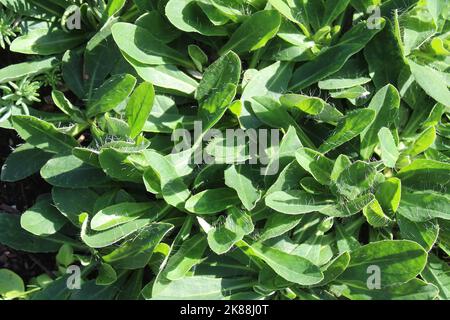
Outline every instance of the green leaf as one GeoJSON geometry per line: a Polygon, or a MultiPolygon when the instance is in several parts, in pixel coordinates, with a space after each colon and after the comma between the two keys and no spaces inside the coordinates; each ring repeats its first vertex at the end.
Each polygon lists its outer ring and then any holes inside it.
{"type": "Polygon", "coordinates": [[[101,232],[93,232],[88,230],[89,220],[87,214],[83,214],[81,218],[82,224],[81,234],[81,238],[85,244],[92,248],[102,248],[107,247],[121,240],[146,227],[152,222],[153,218],[147,218],[137,219],[101,232]]]}
{"type": "Polygon", "coordinates": [[[323,111],[325,102],[322,99],[314,97],[310,97],[302,95],[294,94],[286,94],[288,95],[283,95],[280,99],[281,104],[291,108],[296,108],[307,114],[312,115],[318,115],[323,111]]]}
{"type": "Polygon", "coordinates": [[[227,278],[215,278],[207,276],[190,276],[163,284],[158,284],[158,286],[153,288],[152,300],[221,300],[225,299],[234,292],[242,291],[246,289],[250,289],[254,283],[252,279],[247,277],[227,278]]]}
{"type": "Polygon", "coordinates": [[[128,123],[130,127],[130,137],[135,138],[139,135],[144,127],[147,120],[151,112],[153,106],[155,95],[154,89],[152,83],[144,82],[137,87],[131,96],[126,108],[126,114],[128,123]]]}
{"type": "Polygon", "coordinates": [[[205,131],[213,127],[222,117],[225,113],[234,98],[236,94],[236,85],[230,83],[223,87],[221,91],[216,91],[209,94],[211,95],[200,103],[199,115],[203,122],[203,130],[205,131]]]}
{"type": "Polygon", "coordinates": [[[387,85],[378,91],[372,99],[368,108],[375,111],[375,116],[373,122],[366,125],[367,126],[361,134],[361,156],[366,160],[370,158],[378,142],[378,133],[382,127],[386,127],[390,129],[396,125],[398,116],[400,101],[400,96],[396,88],[391,85],[387,85]]]}
{"type": "Polygon", "coordinates": [[[102,263],[98,268],[98,275],[95,281],[96,285],[107,286],[112,284],[117,281],[117,274],[113,267],[111,265],[104,263],[102,263]]]}
{"type": "Polygon", "coordinates": [[[343,195],[349,199],[354,199],[362,193],[370,188],[373,184],[375,180],[376,171],[373,165],[362,161],[357,161],[352,164],[343,170],[339,176],[336,182],[336,186],[339,193],[343,195]]]}
{"type": "Polygon", "coordinates": [[[155,181],[155,172],[158,178],[159,176],[160,189],[163,197],[166,202],[174,207],[183,208],[186,201],[190,196],[190,192],[183,180],[177,173],[172,163],[165,157],[154,151],[148,150],[146,155],[151,168],[146,170],[143,178],[149,192],[149,186],[153,185],[159,181],[155,181]]]}
{"type": "Polygon", "coordinates": [[[86,34],[77,32],[67,33],[59,29],[52,30],[44,28],[40,28],[29,31],[27,34],[17,38],[11,43],[10,49],[11,51],[25,54],[44,55],[49,55],[62,53],[69,49],[76,47],[81,44],[86,40],[86,34]]]}
{"type": "Polygon", "coordinates": [[[439,226],[436,220],[432,220],[424,222],[415,222],[410,220],[399,213],[397,213],[397,223],[399,227],[401,236],[405,239],[414,241],[421,245],[427,252],[433,247],[437,240],[439,232],[439,226]]]}
{"type": "Polygon", "coordinates": [[[225,180],[225,184],[229,187],[235,190],[245,208],[250,211],[252,210],[261,197],[261,192],[258,188],[256,184],[259,172],[254,170],[250,167],[243,165],[233,165],[224,171],[225,180]]]}
{"type": "Polygon", "coordinates": [[[394,168],[400,155],[397,145],[391,132],[388,128],[382,127],[378,133],[378,138],[380,145],[381,153],[381,157],[383,162],[386,167],[394,168]]]}
{"type": "Polygon", "coordinates": [[[10,270],[6,269],[0,269],[0,296],[4,297],[6,300],[13,299],[22,295],[25,291],[25,286],[23,281],[21,277],[14,272],[10,270]]]}
{"type": "Polygon", "coordinates": [[[64,153],[71,152],[72,148],[78,146],[78,143],[70,136],[61,132],[52,124],[32,116],[13,116],[13,122],[14,128],[23,139],[33,146],[42,150],[57,153],[64,153]]]}
{"type": "Polygon", "coordinates": [[[173,281],[181,279],[186,276],[186,275],[191,268],[200,263],[203,259],[203,254],[207,247],[207,243],[206,237],[202,234],[196,234],[196,235],[187,240],[183,243],[181,247],[168,261],[166,266],[164,270],[164,274],[168,279],[173,281]]]}
{"type": "Polygon", "coordinates": [[[222,211],[232,206],[240,203],[239,198],[235,190],[227,188],[220,188],[218,189],[212,189],[206,190],[196,194],[189,198],[186,202],[185,207],[189,212],[201,215],[205,215],[214,214],[222,211]]]}
{"type": "Polygon", "coordinates": [[[181,54],[176,50],[171,48],[156,38],[146,29],[134,24],[120,22],[115,24],[112,28],[112,34],[116,43],[121,50],[133,59],[143,64],[149,65],[172,64],[178,64],[185,67],[192,68],[193,65],[188,58],[181,54]]]}
{"type": "Polygon", "coordinates": [[[445,85],[446,81],[443,75],[434,69],[428,66],[424,66],[420,65],[409,59],[407,60],[414,78],[423,90],[436,101],[441,103],[448,107],[450,106],[450,92],[447,85],[445,85]]]}
{"type": "Polygon", "coordinates": [[[438,161],[425,159],[416,159],[409,165],[401,169],[397,176],[402,181],[402,185],[409,188],[420,191],[427,190],[432,190],[445,193],[448,192],[448,188],[450,181],[450,164],[438,161]]]}
{"type": "Polygon", "coordinates": [[[442,218],[448,220],[450,219],[450,197],[436,193],[426,192],[421,192],[405,193],[402,194],[400,205],[398,209],[398,212],[410,220],[417,222],[422,222],[430,220],[434,218],[442,218]]]}
{"type": "Polygon", "coordinates": [[[430,255],[427,264],[421,274],[421,277],[426,281],[430,283],[435,285],[439,290],[438,298],[442,300],[448,300],[450,297],[450,267],[444,262],[439,259],[434,255],[430,255]]]}
{"type": "Polygon", "coordinates": [[[143,216],[156,219],[160,213],[160,212],[163,207],[160,203],[156,202],[140,203],[126,202],[113,205],[105,208],[96,213],[93,217],[90,223],[91,229],[97,231],[103,231],[111,228],[137,219],[143,216]]]}
{"type": "Polygon", "coordinates": [[[375,117],[375,111],[368,109],[359,109],[354,111],[347,113],[347,115],[339,121],[336,127],[334,134],[325,141],[319,148],[319,152],[326,153],[338,147],[354,138],[360,134],[371,124],[375,117]]]}
{"type": "Polygon", "coordinates": [[[49,197],[39,201],[33,206],[22,214],[20,221],[22,228],[31,233],[38,236],[46,236],[51,235],[56,233],[63,227],[66,222],[66,220],[53,205],[50,201],[49,197]]]}
{"type": "Polygon", "coordinates": [[[44,73],[50,70],[55,67],[57,63],[57,59],[54,57],[36,61],[29,61],[16,64],[12,64],[0,69],[0,83],[7,83],[7,82],[19,80],[25,77],[29,77],[44,73]]]}
{"type": "Polygon", "coordinates": [[[223,90],[223,88],[229,84],[235,84],[237,87],[241,74],[241,61],[238,55],[231,51],[218,59],[206,69],[195,93],[195,97],[199,102],[204,100],[215,92],[223,90]]]}
{"type": "Polygon", "coordinates": [[[41,176],[49,183],[54,186],[66,188],[80,188],[104,185],[111,181],[104,173],[102,170],[84,163],[79,159],[72,155],[64,155],[60,156],[57,156],[48,161],[40,170],[41,176]]]}
{"type": "Polygon", "coordinates": [[[112,77],[108,80],[99,88],[95,91],[93,95],[91,100],[88,105],[87,114],[88,117],[92,117],[100,113],[104,113],[111,110],[115,108],[120,104],[126,100],[133,90],[136,83],[136,79],[132,76],[128,74],[124,74],[122,75],[117,75],[112,77]]]}
{"type": "Polygon", "coordinates": [[[256,97],[267,96],[277,99],[281,94],[287,90],[288,84],[292,74],[293,64],[288,62],[276,62],[256,72],[245,86],[241,96],[241,100],[243,103],[243,108],[240,117],[241,124],[246,128],[252,128],[257,126],[261,122],[256,119],[252,113],[249,104],[251,104],[251,99],[256,97]]]}
{"type": "Polygon", "coordinates": [[[399,206],[402,192],[401,187],[401,180],[397,178],[390,178],[385,181],[379,184],[375,193],[375,196],[378,201],[383,209],[383,211],[389,214],[389,215],[393,215],[397,210],[399,206]]]}
{"type": "Polygon", "coordinates": [[[300,148],[296,154],[296,159],[303,169],[310,173],[318,182],[324,185],[330,185],[331,174],[334,165],[332,161],[324,156],[324,155],[314,150],[307,148],[300,148]]]}
{"type": "Polygon", "coordinates": [[[227,29],[223,26],[214,26],[213,24],[203,12],[194,0],[170,0],[165,7],[165,13],[170,22],[178,29],[187,32],[196,32],[208,36],[223,36],[227,35],[227,29]]]}
{"type": "Polygon", "coordinates": [[[237,53],[250,52],[258,49],[262,47],[272,38],[276,35],[281,23],[281,17],[277,11],[271,10],[258,11],[252,15],[243,23],[239,27],[232,35],[227,43],[223,46],[219,52],[220,56],[232,50],[237,53]]]}
{"type": "Polygon", "coordinates": [[[148,264],[154,252],[156,247],[169,232],[173,229],[173,225],[166,223],[151,223],[150,225],[146,226],[130,239],[126,240],[111,252],[101,258],[106,262],[120,269],[142,269],[148,264]]]}
{"type": "Polygon", "coordinates": [[[380,285],[382,289],[403,283],[413,279],[424,269],[427,258],[427,253],[420,245],[414,242],[405,240],[387,240],[367,244],[350,252],[351,256],[351,260],[348,267],[345,271],[338,279],[338,281],[355,287],[367,288],[367,284],[370,273],[367,269],[371,266],[377,266],[380,271],[381,282],[380,285]]]}
{"type": "MultiPolygon", "coordinates": [[[[341,69],[349,58],[364,48],[367,44],[381,29],[377,28],[369,29],[365,23],[361,22],[355,26],[342,37],[339,43],[325,50],[317,57],[313,60],[304,64],[297,69],[295,71],[291,80],[289,89],[293,91],[296,90],[301,90],[333,74],[341,69]]],[[[384,27],[385,21],[382,17],[380,23],[382,28],[384,27]]]]}
{"type": "Polygon", "coordinates": [[[249,247],[256,255],[264,261],[279,275],[283,278],[291,282],[302,285],[313,285],[318,283],[324,279],[324,275],[319,268],[306,259],[297,255],[289,254],[274,248],[266,246],[260,243],[254,243],[249,247]]]}
{"type": "Polygon", "coordinates": [[[366,287],[362,287],[347,285],[334,289],[347,298],[354,300],[432,300],[438,295],[438,289],[433,285],[418,279],[413,279],[405,283],[380,289],[371,290],[366,287]]]}
{"type": "Polygon", "coordinates": [[[332,204],[332,200],[326,196],[313,195],[304,191],[296,190],[292,190],[288,191],[279,191],[269,194],[266,198],[266,205],[276,211],[286,214],[296,215],[319,211],[328,207],[332,204]]]}
{"type": "Polygon", "coordinates": [[[37,237],[21,228],[19,216],[5,213],[0,213],[0,243],[16,250],[35,253],[56,252],[59,250],[60,244],[43,237],[37,237]]]}
{"type": "Polygon", "coordinates": [[[1,180],[9,182],[15,182],[23,179],[28,177],[33,174],[39,171],[40,169],[53,155],[40,149],[34,148],[31,144],[25,143],[14,150],[8,157],[2,167],[1,174],[1,180]]]}

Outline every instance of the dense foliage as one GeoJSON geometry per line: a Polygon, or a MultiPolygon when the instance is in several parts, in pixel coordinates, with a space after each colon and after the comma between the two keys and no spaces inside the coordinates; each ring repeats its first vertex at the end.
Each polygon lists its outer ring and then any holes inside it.
{"type": "Polygon", "coordinates": [[[39,195],[34,205],[20,215],[0,212],[0,243],[17,251],[52,254],[56,262],[50,275],[45,273],[25,282],[11,270],[0,269],[0,297],[10,299],[450,299],[449,255],[450,249],[450,6],[447,0],[91,0],[0,0],[0,47],[17,62],[0,68],[0,127],[15,131],[25,141],[9,155],[1,170],[1,181],[16,182],[38,173],[51,187],[51,193],[39,195]],[[228,131],[267,133],[268,143],[252,154],[250,139],[234,141],[222,134],[228,131]],[[203,161],[192,161],[200,153],[203,161]]]}

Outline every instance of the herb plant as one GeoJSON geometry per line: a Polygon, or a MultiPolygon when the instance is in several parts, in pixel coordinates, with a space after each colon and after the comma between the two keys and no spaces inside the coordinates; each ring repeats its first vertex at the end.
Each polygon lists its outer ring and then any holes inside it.
{"type": "Polygon", "coordinates": [[[43,273],[25,281],[10,269],[0,269],[0,297],[6,299],[274,299],[281,300],[376,299],[449,299],[450,205],[450,6],[447,0],[156,0],[149,1],[0,0],[0,44],[14,60],[0,69],[0,127],[15,131],[24,142],[15,148],[2,166],[1,180],[11,184],[38,175],[52,191],[39,195],[32,206],[20,214],[0,212],[0,244],[21,252],[50,254],[54,262],[50,275],[43,273]]]}

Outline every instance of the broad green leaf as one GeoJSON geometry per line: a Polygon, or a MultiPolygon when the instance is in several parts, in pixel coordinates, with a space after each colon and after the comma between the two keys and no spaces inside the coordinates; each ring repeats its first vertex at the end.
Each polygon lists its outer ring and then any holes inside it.
{"type": "Polygon", "coordinates": [[[376,171],[373,165],[362,161],[357,161],[352,164],[343,170],[339,176],[336,182],[336,186],[339,193],[352,200],[371,187],[375,181],[375,177],[376,171]]]}
{"type": "Polygon", "coordinates": [[[401,185],[401,179],[395,178],[390,178],[383,182],[378,185],[375,194],[375,196],[378,201],[383,209],[383,211],[389,214],[389,215],[393,215],[397,210],[399,206],[402,192],[401,185]]]}
{"type": "Polygon", "coordinates": [[[418,279],[413,279],[405,283],[397,285],[385,287],[380,289],[368,289],[367,286],[363,287],[350,285],[345,285],[332,288],[335,291],[352,300],[433,300],[437,295],[439,290],[433,285],[418,279]]]}
{"type": "Polygon", "coordinates": [[[121,57],[120,52],[111,35],[111,29],[114,24],[117,23],[118,18],[110,18],[92,38],[88,42],[86,45],[86,50],[84,51],[83,68],[83,82],[84,90],[87,94],[87,99],[90,100],[95,89],[100,87],[109,74],[112,72],[115,65],[121,57]],[[101,59],[97,58],[101,55],[101,59]],[[105,63],[106,60],[109,63],[105,63]]]}
{"type": "Polygon", "coordinates": [[[373,195],[369,193],[358,197],[352,200],[340,200],[337,204],[330,206],[324,208],[319,210],[322,214],[332,217],[348,217],[356,214],[362,210],[368,205],[372,203],[376,199],[373,195]]]}
{"type": "Polygon", "coordinates": [[[178,64],[185,67],[192,68],[193,65],[186,56],[182,55],[179,51],[171,48],[156,38],[146,29],[134,24],[120,22],[115,24],[112,28],[112,34],[116,43],[120,49],[122,51],[135,60],[141,63],[148,65],[173,64],[178,64]]]}
{"type": "Polygon", "coordinates": [[[206,98],[200,103],[199,114],[200,117],[203,122],[203,130],[208,130],[214,126],[222,117],[228,108],[234,98],[236,94],[236,85],[229,83],[222,88],[222,91],[211,92],[209,97],[206,98]]]}
{"type": "Polygon", "coordinates": [[[264,46],[270,39],[276,35],[281,23],[281,17],[277,11],[271,10],[264,10],[255,13],[248,18],[245,22],[241,24],[235,32],[231,36],[229,40],[221,49],[218,54],[222,55],[231,50],[237,53],[242,53],[256,50],[264,46]]]}
{"type": "Polygon", "coordinates": [[[322,154],[314,150],[307,148],[300,148],[296,154],[296,159],[303,169],[310,173],[318,182],[324,185],[329,185],[331,182],[331,174],[334,165],[333,162],[322,154]]]}
{"type": "Polygon", "coordinates": [[[386,127],[390,129],[397,124],[398,111],[400,103],[400,97],[396,88],[391,85],[387,85],[378,91],[372,99],[368,108],[375,111],[375,116],[373,122],[365,125],[367,126],[361,134],[361,156],[365,159],[369,159],[378,143],[378,133],[382,127],[386,127]]]}
{"type": "Polygon", "coordinates": [[[429,66],[424,66],[420,65],[409,59],[408,58],[408,63],[410,67],[412,73],[415,79],[422,89],[430,96],[435,100],[443,104],[448,107],[450,106],[450,92],[447,85],[445,85],[446,81],[443,75],[429,66]]]}
{"type": "Polygon", "coordinates": [[[155,95],[154,89],[152,83],[144,82],[138,86],[130,97],[126,109],[126,114],[128,123],[130,127],[130,138],[136,138],[140,134],[145,125],[146,120],[147,120],[151,112],[153,106],[155,95]]]}
{"type": "Polygon", "coordinates": [[[195,97],[199,102],[204,100],[215,92],[223,90],[223,88],[229,84],[235,84],[237,87],[241,74],[241,61],[238,55],[233,52],[228,52],[227,54],[219,58],[206,69],[195,93],[195,97]]]}
{"type": "Polygon", "coordinates": [[[111,252],[101,258],[106,262],[120,269],[142,269],[148,264],[153,254],[156,247],[168,233],[173,229],[173,225],[165,223],[152,223],[145,227],[134,236],[120,244],[120,245],[111,252]]]}
{"type": "Polygon", "coordinates": [[[168,261],[164,271],[165,276],[171,281],[178,280],[186,276],[186,275],[191,268],[200,263],[203,259],[203,254],[207,247],[207,242],[206,237],[202,234],[198,234],[182,243],[181,247],[168,261]]]}
{"type": "Polygon", "coordinates": [[[79,146],[75,139],[68,135],[61,132],[52,124],[32,116],[13,116],[13,122],[14,128],[18,133],[26,142],[35,147],[47,151],[57,153],[66,153],[71,151],[73,147],[79,146]]]}
{"type": "Polygon", "coordinates": [[[291,190],[289,191],[279,191],[272,193],[266,197],[266,205],[271,208],[278,212],[286,214],[295,215],[308,213],[316,211],[319,211],[328,207],[333,203],[329,197],[325,196],[313,195],[304,191],[296,190],[291,190]]]}
{"type": "Polygon", "coordinates": [[[410,193],[405,191],[402,195],[400,205],[398,209],[398,212],[407,218],[415,222],[422,222],[430,220],[434,218],[442,218],[448,220],[450,219],[450,197],[436,193],[426,192],[416,192],[410,193]]]}
{"type": "Polygon", "coordinates": [[[66,222],[66,220],[53,205],[50,200],[52,199],[49,197],[41,200],[38,200],[36,204],[22,214],[20,221],[22,228],[31,233],[38,236],[46,236],[51,235],[56,233],[63,227],[66,222]]]}
{"type": "Polygon", "coordinates": [[[256,283],[251,278],[245,277],[229,278],[215,278],[207,276],[190,276],[177,280],[162,284],[157,283],[157,287],[153,287],[153,293],[151,297],[152,300],[223,300],[233,293],[250,289],[256,283]]]}
{"type": "Polygon", "coordinates": [[[276,62],[256,72],[245,86],[241,96],[241,100],[243,103],[243,108],[240,117],[241,124],[246,128],[252,128],[257,126],[260,122],[254,116],[251,111],[251,107],[249,105],[251,102],[251,98],[263,96],[269,96],[277,99],[281,94],[287,90],[289,79],[291,78],[293,67],[293,63],[283,62],[276,62]]]}
{"type": "Polygon", "coordinates": [[[217,189],[211,189],[203,191],[192,196],[186,201],[185,207],[187,211],[197,214],[201,215],[205,215],[214,214],[222,211],[234,205],[237,205],[240,201],[238,196],[235,190],[227,188],[221,188],[217,189]]]}
{"type": "Polygon", "coordinates": [[[16,64],[12,64],[0,69],[0,83],[7,83],[7,82],[19,80],[25,77],[29,77],[44,73],[52,69],[57,64],[57,60],[54,56],[46,59],[34,61],[24,62],[16,64]]]}
{"type": "MultiPolygon", "coordinates": [[[[367,44],[381,29],[377,28],[369,29],[365,22],[361,22],[355,26],[342,37],[339,43],[325,50],[315,59],[302,65],[297,69],[295,71],[291,80],[289,90],[300,90],[306,88],[315,83],[333,74],[341,69],[349,58],[364,48],[367,44]]],[[[380,20],[381,27],[384,27],[385,21],[382,17],[380,20]]]]}
{"type": "Polygon", "coordinates": [[[132,76],[128,74],[118,75],[114,76],[109,79],[99,88],[95,91],[93,95],[91,100],[88,105],[87,116],[90,117],[109,111],[115,108],[126,99],[131,93],[136,83],[136,79],[132,76]]]}
{"type": "Polygon", "coordinates": [[[259,171],[256,171],[250,167],[243,165],[233,165],[224,171],[225,183],[228,187],[234,189],[242,202],[242,203],[247,210],[252,210],[261,197],[261,192],[258,188],[257,184],[257,175],[259,175],[259,171]]]}
{"type": "Polygon", "coordinates": [[[125,202],[106,207],[95,214],[90,222],[91,229],[97,231],[103,231],[111,228],[137,219],[143,216],[156,219],[164,207],[158,202],[139,203],[125,202]]]}
{"type": "Polygon", "coordinates": [[[260,243],[253,243],[250,248],[258,257],[264,261],[279,275],[283,278],[291,282],[302,285],[313,285],[318,283],[323,280],[324,276],[320,269],[308,260],[297,255],[289,254],[274,248],[266,246],[260,243]]]}
{"type": "Polygon", "coordinates": [[[143,177],[147,187],[159,182],[155,180],[155,172],[159,180],[161,193],[165,201],[174,207],[183,208],[186,201],[190,197],[190,192],[181,177],[177,173],[174,167],[167,158],[154,151],[148,150],[146,156],[149,161],[149,164],[151,168],[146,170],[143,177]]]}
{"type": "Polygon", "coordinates": [[[450,297],[450,268],[448,264],[438,258],[434,255],[430,255],[427,264],[421,274],[421,277],[426,281],[430,283],[435,285],[439,290],[438,298],[442,300],[448,300],[450,297]]]}
{"type": "Polygon", "coordinates": [[[436,131],[435,127],[428,127],[419,135],[410,147],[406,150],[405,149],[405,153],[412,157],[413,157],[427,150],[434,142],[436,138],[436,131]]]}
{"type": "Polygon", "coordinates": [[[19,216],[5,213],[0,213],[0,243],[16,250],[35,253],[55,252],[59,251],[60,243],[43,237],[38,237],[22,229],[19,216]]]}
{"type": "Polygon", "coordinates": [[[325,265],[325,266],[321,267],[321,271],[323,272],[324,278],[321,282],[315,285],[317,287],[325,285],[333,281],[345,271],[349,264],[351,258],[349,252],[344,252],[325,265]]]}
{"type": "MultiPolygon", "coordinates": [[[[156,87],[163,88],[172,91],[178,95],[192,95],[195,91],[198,85],[197,81],[186,74],[173,65],[147,66],[133,61],[132,64],[138,75],[144,80],[151,83],[156,87]]],[[[127,60],[131,61],[128,57],[127,60]]]]}
{"type": "Polygon", "coordinates": [[[223,26],[215,26],[202,11],[195,1],[191,0],[170,0],[165,7],[165,15],[174,26],[178,29],[187,32],[196,32],[208,36],[223,36],[227,35],[227,29],[223,26]]]}
{"type": "Polygon", "coordinates": [[[376,114],[374,110],[368,109],[360,109],[347,113],[347,115],[339,121],[335,130],[334,134],[325,141],[319,148],[319,152],[326,153],[332,150],[349,141],[357,136],[363,132],[374,120],[376,114]]]}
{"type": "Polygon", "coordinates": [[[4,297],[6,300],[13,299],[20,296],[24,294],[25,290],[25,286],[23,281],[21,277],[14,272],[10,270],[6,269],[0,269],[0,296],[4,297]]]}
{"type": "Polygon", "coordinates": [[[407,166],[401,169],[397,176],[402,181],[402,185],[409,188],[420,191],[427,190],[432,190],[445,193],[449,192],[448,188],[450,180],[450,164],[438,161],[425,159],[417,159],[407,166]]]}
{"type": "Polygon", "coordinates": [[[67,33],[59,29],[52,30],[44,28],[32,30],[25,35],[17,38],[11,43],[10,49],[11,51],[25,54],[42,55],[49,55],[62,53],[69,49],[76,47],[81,44],[86,40],[86,34],[78,32],[67,33]]]}
{"type": "Polygon", "coordinates": [[[370,266],[376,266],[380,273],[381,281],[380,285],[382,289],[403,283],[413,279],[424,269],[427,258],[427,253],[420,245],[412,241],[402,240],[388,240],[370,243],[350,252],[351,256],[351,260],[348,267],[345,271],[337,280],[340,282],[356,287],[367,288],[368,272],[370,266]]]}
{"type": "Polygon", "coordinates": [[[390,130],[386,127],[382,127],[378,133],[378,140],[380,144],[381,153],[381,157],[383,162],[386,167],[394,168],[398,159],[400,155],[397,145],[393,136],[390,130]]]}
{"type": "Polygon", "coordinates": [[[314,97],[310,97],[302,95],[294,94],[286,94],[288,95],[283,95],[280,99],[281,104],[291,108],[296,108],[307,114],[312,115],[318,115],[323,111],[325,102],[322,99],[314,97]]]}
{"type": "Polygon", "coordinates": [[[410,220],[399,213],[398,212],[396,216],[397,220],[397,223],[399,227],[401,236],[405,239],[414,241],[418,243],[428,252],[435,244],[437,240],[439,232],[439,226],[436,220],[432,220],[424,222],[415,222],[410,220]]]}
{"type": "Polygon", "coordinates": [[[80,217],[82,222],[81,234],[81,238],[85,244],[92,248],[102,248],[107,247],[141,230],[147,226],[152,222],[153,218],[147,218],[137,219],[101,232],[93,232],[88,229],[89,223],[89,219],[85,213],[80,217]]]}
{"type": "Polygon", "coordinates": [[[106,263],[101,263],[99,267],[98,268],[98,272],[99,272],[95,282],[97,286],[98,285],[103,286],[107,286],[112,284],[117,281],[117,274],[113,267],[110,265],[106,263]]]}
{"type": "Polygon", "coordinates": [[[379,228],[387,226],[391,221],[391,219],[385,215],[381,206],[377,200],[375,200],[369,204],[363,209],[363,213],[368,223],[375,228],[379,228]]]}
{"type": "Polygon", "coordinates": [[[80,188],[104,185],[111,181],[104,173],[103,171],[95,167],[86,164],[81,160],[72,155],[64,155],[60,156],[57,156],[48,161],[41,169],[40,172],[41,176],[50,184],[57,187],[70,188],[80,188]]]}
{"type": "MultiPolygon", "coordinates": [[[[164,16],[159,12],[155,10],[146,10],[147,12],[136,20],[135,24],[147,30],[152,33],[153,37],[165,43],[169,43],[178,38],[181,34],[180,30],[176,29],[173,25],[169,23],[165,16],[164,16]]],[[[146,2],[145,0],[142,2],[146,2]]]]}
{"type": "Polygon", "coordinates": [[[8,157],[2,167],[1,172],[1,180],[9,182],[15,182],[23,179],[28,177],[33,174],[39,171],[42,166],[52,157],[52,154],[36,148],[29,144],[25,143],[14,150],[8,157]]]}
{"type": "Polygon", "coordinates": [[[301,221],[303,215],[290,215],[275,213],[270,215],[265,224],[260,239],[262,241],[277,237],[282,235],[288,232],[296,227],[301,221]]]}

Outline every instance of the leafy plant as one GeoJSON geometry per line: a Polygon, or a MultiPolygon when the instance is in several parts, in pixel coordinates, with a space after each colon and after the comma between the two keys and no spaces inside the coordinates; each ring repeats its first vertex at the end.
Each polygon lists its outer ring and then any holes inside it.
{"type": "Polygon", "coordinates": [[[21,216],[0,212],[0,243],[18,251],[55,254],[54,279],[39,275],[26,284],[9,270],[0,269],[0,297],[7,299],[327,299],[448,299],[450,287],[448,275],[450,200],[450,93],[449,88],[450,48],[449,3],[444,0],[374,1],[338,0],[293,1],[199,0],[140,1],[0,0],[5,16],[0,27],[12,25],[6,17],[15,16],[22,35],[2,31],[9,54],[22,53],[17,62],[0,69],[2,127],[14,131],[25,141],[8,156],[1,171],[1,181],[16,182],[37,174],[52,190],[40,196],[21,216]],[[79,288],[74,288],[72,273],[79,274],[79,288]]]}

